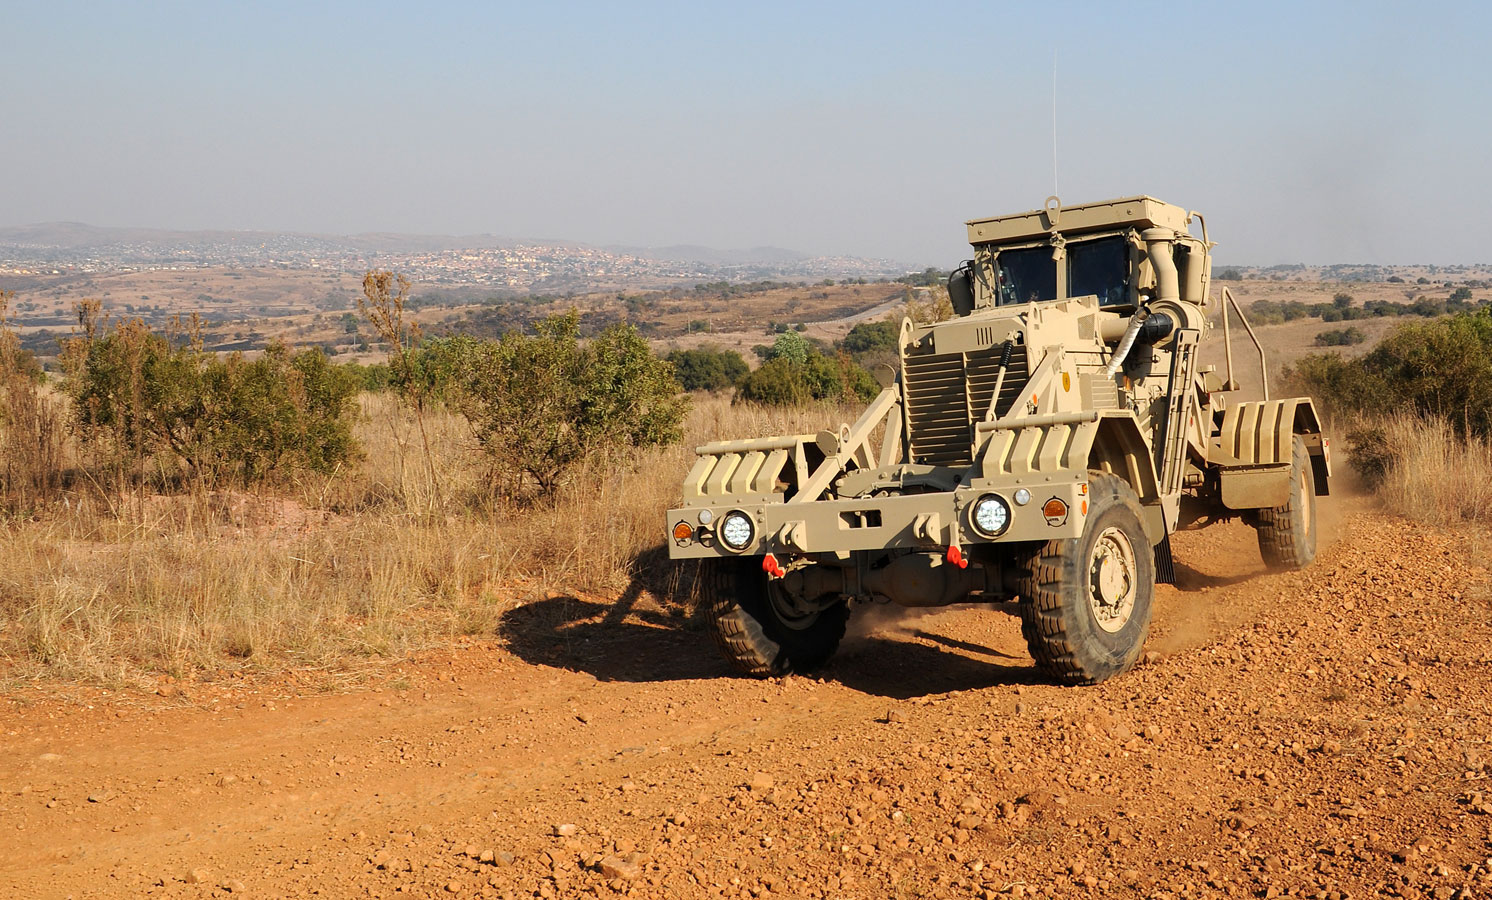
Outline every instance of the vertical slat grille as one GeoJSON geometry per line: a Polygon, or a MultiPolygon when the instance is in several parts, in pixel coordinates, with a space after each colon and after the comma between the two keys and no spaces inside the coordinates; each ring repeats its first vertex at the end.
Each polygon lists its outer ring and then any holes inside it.
{"type": "MultiPolygon", "coordinates": [[[[969,355],[967,366],[971,408],[975,419],[981,419],[988,408],[998,374],[1001,348],[997,346],[989,350],[969,355]]],[[[1013,345],[1007,373],[1001,388],[1001,397],[996,406],[997,417],[1005,415],[1021,395],[1028,378],[1026,349],[1024,345],[1013,345]]]]}
{"type": "MultiPolygon", "coordinates": [[[[983,417],[992,396],[999,369],[1000,347],[968,353],[935,354],[905,359],[905,378],[911,459],[918,463],[954,467],[967,466],[972,463],[972,422],[983,417]]],[[[1025,347],[1014,345],[997,409],[997,415],[1004,415],[1017,400],[1028,377],[1025,347]]]]}

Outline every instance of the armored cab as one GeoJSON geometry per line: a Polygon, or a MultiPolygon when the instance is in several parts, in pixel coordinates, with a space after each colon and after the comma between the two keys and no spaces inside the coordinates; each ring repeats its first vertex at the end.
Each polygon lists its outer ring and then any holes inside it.
{"type": "Polygon", "coordinates": [[[1125,671],[1139,655],[1148,632],[1154,583],[1171,578],[1171,532],[1241,515],[1258,529],[1261,554],[1276,568],[1303,567],[1316,554],[1315,497],[1328,493],[1329,448],[1309,398],[1269,399],[1266,376],[1260,399],[1234,402],[1230,314],[1248,327],[1228,291],[1210,301],[1210,244],[1200,215],[1144,196],[1064,207],[1053,197],[1039,210],[967,222],[973,254],[948,279],[955,318],[927,326],[901,322],[899,375],[854,424],[820,432],[701,445],[667,524],[673,558],[701,560],[701,578],[717,640],[729,659],[749,673],[767,675],[812,668],[834,653],[853,605],[879,600],[917,607],[970,602],[1017,603],[1035,661],[1057,681],[1088,684],[1125,671]],[[1198,365],[1199,346],[1210,332],[1209,310],[1222,314],[1228,363],[1224,374],[1198,365]]]}

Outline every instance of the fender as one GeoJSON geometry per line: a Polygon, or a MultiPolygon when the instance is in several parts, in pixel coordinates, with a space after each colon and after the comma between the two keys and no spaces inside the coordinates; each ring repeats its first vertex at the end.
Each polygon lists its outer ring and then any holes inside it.
{"type": "Polygon", "coordinates": [[[1293,438],[1297,434],[1302,436],[1311,462],[1317,495],[1328,495],[1331,472],[1328,441],[1322,436],[1319,418],[1310,398],[1285,398],[1276,400],[1240,402],[1227,408],[1219,431],[1208,444],[1207,462],[1218,470],[1223,506],[1232,509],[1256,509],[1283,505],[1288,499],[1288,484],[1293,438]]]}

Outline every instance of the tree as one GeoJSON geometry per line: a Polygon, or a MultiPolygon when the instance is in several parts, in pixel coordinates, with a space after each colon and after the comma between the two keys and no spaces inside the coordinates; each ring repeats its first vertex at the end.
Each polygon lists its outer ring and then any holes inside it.
{"type": "Polygon", "coordinates": [[[681,439],[681,422],[688,405],[667,361],[655,357],[633,326],[619,323],[609,326],[585,346],[579,342],[579,313],[572,311],[537,323],[534,336],[511,331],[498,341],[471,341],[451,348],[455,354],[448,397],[470,421],[480,443],[494,461],[498,474],[545,497],[552,494],[587,455],[669,444],[681,439]]]}
{"type": "Polygon", "coordinates": [[[841,349],[858,359],[866,355],[883,351],[896,352],[900,338],[900,322],[889,319],[877,322],[861,322],[852,327],[840,344],[841,349]]]}
{"type": "Polygon", "coordinates": [[[872,375],[846,355],[829,357],[813,350],[801,362],[787,356],[777,356],[740,380],[737,386],[736,401],[769,405],[799,405],[816,401],[867,402],[879,394],[880,388],[872,375]]]}
{"type": "Polygon", "coordinates": [[[99,318],[97,304],[80,306],[81,335],[65,342],[63,390],[73,402],[73,426],[83,445],[130,475],[187,475],[209,484],[225,480],[251,486],[278,474],[307,470],[326,474],[358,454],[351,429],[358,386],[353,372],[330,363],[318,348],[295,353],[277,342],[252,361],[237,352],[223,358],[203,350],[195,320],[184,335],[157,334],[135,319],[113,328],[99,318]]]}
{"type": "Polygon", "coordinates": [[[1366,339],[1366,333],[1356,327],[1348,327],[1346,328],[1329,330],[1318,333],[1313,341],[1317,347],[1355,345],[1363,343],[1366,339]]]}
{"type": "Polygon", "coordinates": [[[675,377],[685,391],[709,390],[721,390],[731,387],[750,370],[739,352],[707,348],[687,350],[674,349],[665,359],[674,367],[675,377]]]}
{"type": "Polygon", "coordinates": [[[780,359],[799,364],[806,362],[812,350],[811,346],[806,338],[802,334],[791,331],[786,331],[779,335],[772,346],[768,360],[775,360],[780,359]]]}
{"type": "Polygon", "coordinates": [[[1294,385],[1345,412],[1364,412],[1398,408],[1444,420],[1462,435],[1492,436],[1492,309],[1483,309],[1424,322],[1410,322],[1398,326],[1377,346],[1360,359],[1348,360],[1334,354],[1306,356],[1287,370],[1286,377],[1294,385]]]}

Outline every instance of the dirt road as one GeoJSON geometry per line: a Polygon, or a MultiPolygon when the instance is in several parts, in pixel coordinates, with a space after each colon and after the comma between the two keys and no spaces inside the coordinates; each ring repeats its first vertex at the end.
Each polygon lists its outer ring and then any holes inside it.
{"type": "Polygon", "coordinates": [[[63,697],[29,693],[0,700],[0,897],[396,897],[907,897],[1492,896],[1492,609],[1479,546],[1372,512],[1363,501],[1335,501],[1337,538],[1307,573],[1265,575],[1249,529],[1231,524],[1176,541],[1181,585],[1161,588],[1146,664],[1094,689],[1044,685],[1031,668],[1011,615],[976,607],[900,619],[884,610],[861,611],[843,653],[818,677],[761,682],[729,677],[706,636],[649,602],[615,605],[570,598],[533,603],[508,615],[502,635],[406,665],[375,691],[303,696],[292,682],[193,687],[174,697],[82,690],[63,697]]]}

